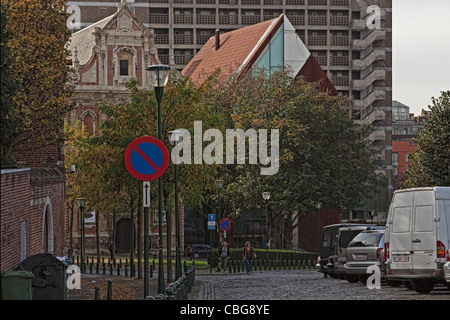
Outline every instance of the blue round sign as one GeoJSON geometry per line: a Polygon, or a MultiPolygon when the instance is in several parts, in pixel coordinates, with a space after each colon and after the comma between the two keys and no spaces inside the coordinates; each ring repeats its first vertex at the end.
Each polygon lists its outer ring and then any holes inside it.
{"type": "Polygon", "coordinates": [[[231,221],[226,218],[224,218],[220,220],[219,225],[219,226],[221,230],[225,231],[229,230],[231,226],[231,221]]]}
{"type": "Polygon", "coordinates": [[[169,154],[167,149],[163,143],[158,139],[149,136],[145,136],[136,139],[131,142],[126,149],[124,157],[125,165],[130,174],[137,179],[144,181],[151,181],[160,177],[167,169],[169,162],[169,154]]]}

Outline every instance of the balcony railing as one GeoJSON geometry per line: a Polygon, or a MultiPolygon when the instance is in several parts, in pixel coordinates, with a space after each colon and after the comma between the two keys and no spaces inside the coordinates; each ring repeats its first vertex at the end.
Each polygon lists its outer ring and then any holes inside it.
{"type": "MultiPolygon", "coordinates": [[[[175,64],[180,65],[185,65],[194,57],[191,55],[174,55],[174,60],[175,64]]],[[[158,54],[158,56],[162,64],[169,64],[169,54],[158,54]]]]}
{"type": "Polygon", "coordinates": [[[197,14],[196,16],[196,20],[197,24],[216,24],[216,15],[214,14],[197,14]]]}
{"type": "Polygon", "coordinates": [[[169,44],[169,35],[167,34],[155,34],[155,44],[169,44]]]}
{"type": "Polygon", "coordinates": [[[308,5],[313,6],[327,6],[327,0],[308,0],[308,5]]]}
{"type": "Polygon", "coordinates": [[[151,12],[149,16],[150,24],[165,24],[169,23],[169,18],[168,14],[152,13],[151,12]]]}
{"type": "Polygon", "coordinates": [[[197,34],[197,39],[196,41],[197,45],[202,45],[204,44],[210,39],[211,35],[205,35],[197,34]]]}
{"type": "Polygon", "coordinates": [[[349,64],[349,56],[332,56],[331,59],[331,66],[348,66],[349,64]]]}
{"type": "Polygon", "coordinates": [[[350,22],[350,20],[348,16],[331,16],[330,19],[330,25],[333,26],[349,26],[350,22]]]}
{"type": "MultiPolygon", "coordinates": [[[[241,4],[244,5],[260,5],[261,1],[259,0],[241,0],[241,4]]],[[[236,0],[237,3],[238,0],[236,0]]]]}
{"type": "Polygon", "coordinates": [[[327,46],[327,36],[310,36],[308,39],[308,45],[311,46],[327,46]]]}
{"type": "Polygon", "coordinates": [[[286,0],[286,5],[293,5],[304,6],[305,4],[305,0],[286,0]]]}
{"type": "Polygon", "coordinates": [[[264,0],[264,5],[274,5],[281,6],[283,5],[283,1],[281,0],[264,0]]]}
{"type": "Polygon", "coordinates": [[[349,6],[349,0],[330,0],[330,6],[349,6]]]}
{"type": "Polygon", "coordinates": [[[174,55],[174,61],[176,65],[186,65],[193,57],[193,55],[174,55]]]}
{"type": "Polygon", "coordinates": [[[244,25],[250,25],[254,24],[259,23],[261,19],[259,15],[242,15],[241,18],[241,23],[244,25]]]}
{"type": "Polygon", "coordinates": [[[193,44],[193,36],[190,34],[175,34],[174,37],[174,44],[185,45],[189,45],[193,44]]]}
{"type": "Polygon", "coordinates": [[[327,56],[315,56],[315,58],[319,64],[319,65],[323,66],[327,66],[328,65],[328,61],[327,56]]]}
{"type": "Polygon", "coordinates": [[[305,25],[305,16],[299,15],[287,15],[288,20],[294,25],[305,25]]]}
{"type": "Polygon", "coordinates": [[[330,46],[348,46],[349,44],[349,40],[348,36],[331,36],[330,46]]]}
{"type": "Polygon", "coordinates": [[[173,15],[174,19],[174,23],[177,24],[192,24],[193,22],[193,15],[191,14],[175,14],[173,15]]]}
{"type": "Polygon", "coordinates": [[[315,15],[312,15],[308,16],[308,25],[313,26],[326,26],[327,24],[327,16],[325,15],[321,16],[315,15]]]}
{"type": "Polygon", "coordinates": [[[238,22],[238,16],[236,15],[219,15],[219,24],[234,25],[240,24],[238,22]]]}
{"type": "Polygon", "coordinates": [[[334,85],[337,86],[349,86],[349,77],[347,76],[331,76],[331,80],[334,85]]]}
{"type": "Polygon", "coordinates": [[[199,4],[216,4],[216,0],[196,0],[196,3],[199,4]]]}

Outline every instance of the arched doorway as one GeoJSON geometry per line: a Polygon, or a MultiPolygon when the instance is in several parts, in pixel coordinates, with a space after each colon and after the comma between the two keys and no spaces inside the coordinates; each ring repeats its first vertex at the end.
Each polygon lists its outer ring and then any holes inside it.
{"type": "MultiPolygon", "coordinates": [[[[121,254],[130,253],[130,235],[132,226],[131,219],[123,218],[119,220],[118,220],[116,224],[116,238],[115,236],[116,252],[117,254],[121,254]]],[[[134,238],[133,240],[134,244],[136,242],[134,238]]]]}
{"type": "Polygon", "coordinates": [[[55,251],[54,240],[53,219],[50,199],[47,196],[44,209],[43,221],[42,246],[42,252],[47,252],[52,253],[55,251]]]}

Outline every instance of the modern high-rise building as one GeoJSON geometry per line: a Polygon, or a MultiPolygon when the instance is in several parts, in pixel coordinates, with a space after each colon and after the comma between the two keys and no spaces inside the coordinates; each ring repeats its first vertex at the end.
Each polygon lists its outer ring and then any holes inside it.
{"type": "MultiPolygon", "coordinates": [[[[381,162],[380,171],[385,173],[387,183],[380,185],[373,200],[368,200],[358,213],[348,218],[360,217],[371,210],[382,213],[387,212],[392,190],[392,0],[134,0],[122,1],[130,4],[131,10],[146,27],[154,30],[154,39],[160,61],[181,71],[216,31],[226,32],[279,17],[281,13],[285,14],[308,49],[318,62],[339,93],[353,98],[353,109],[352,116],[355,122],[374,125],[375,130],[370,136],[374,146],[382,149],[379,156],[381,162]]],[[[74,5],[80,9],[82,28],[114,14],[117,10],[118,1],[105,0],[101,1],[85,0],[87,1],[69,1],[68,6],[74,5]]]]}

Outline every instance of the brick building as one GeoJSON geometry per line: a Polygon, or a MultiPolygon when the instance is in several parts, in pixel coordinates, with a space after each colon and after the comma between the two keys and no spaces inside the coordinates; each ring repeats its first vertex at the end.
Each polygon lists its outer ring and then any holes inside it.
{"type": "MultiPolygon", "coordinates": [[[[98,107],[103,103],[118,103],[122,99],[127,99],[131,93],[125,86],[124,81],[136,79],[139,87],[149,88],[145,67],[160,63],[154,41],[154,31],[145,27],[131,9],[129,4],[123,1],[119,3],[114,3],[114,11],[109,11],[110,15],[72,34],[71,41],[69,45],[72,55],[72,61],[75,73],[74,77],[76,85],[73,97],[76,105],[73,111],[67,116],[68,124],[73,127],[78,120],[90,135],[98,135],[99,124],[106,119],[106,115],[100,113],[98,107]]],[[[92,217],[85,220],[85,246],[87,254],[93,254],[96,249],[96,228],[99,228],[100,251],[104,254],[108,254],[114,243],[116,254],[130,253],[130,243],[134,242],[135,250],[137,241],[137,213],[132,220],[129,213],[117,213],[117,217],[110,212],[97,213],[91,210],[92,217]],[[130,236],[132,225],[135,231],[132,242],[130,236]]],[[[78,253],[80,234],[80,224],[79,211],[75,204],[73,224],[67,228],[72,228],[74,252],[78,253]]],[[[151,250],[157,250],[159,236],[157,226],[154,222],[154,216],[150,215],[152,227],[150,231],[151,250]]],[[[183,223],[183,207],[180,211],[181,226],[183,223]]],[[[163,237],[166,237],[166,229],[164,225],[163,237]]],[[[139,236],[143,237],[143,230],[139,236]]],[[[174,245],[176,240],[171,240],[174,245]]]]}
{"type": "Polygon", "coordinates": [[[36,254],[46,252],[53,253],[59,256],[64,256],[65,230],[65,213],[64,208],[65,176],[63,164],[64,158],[59,145],[54,144],[45,147],[19,150],[20,146],[13,152],[16,167],[1,170],[1,244],[0,253],[1,271],[15,269],[23,259],[36,254]]]}

